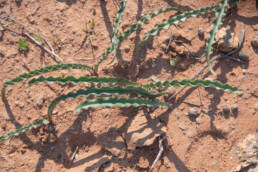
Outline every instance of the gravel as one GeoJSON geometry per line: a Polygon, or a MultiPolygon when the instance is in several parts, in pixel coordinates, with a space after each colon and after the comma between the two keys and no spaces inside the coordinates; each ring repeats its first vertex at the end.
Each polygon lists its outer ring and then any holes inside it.
{"type": "Polygon", "coordinates": [[[223,113],[228,114],[230,111],[229,107],[225,105],[224,107],[223,105],[222,111],[223,109],[223,113]]]}
{"type": "Polygon", "coordinates": [[[258,30],[252,38],[251,43],[254,48],[258,49],[258,30]]]}
{"type": "Polygon", "coordinates": [[[257,111],[258,111],[258,104],[257,102],[254,106],[254,110],[257,111]]]}
{"type": "Polygon", "coordinates": [[[204,39],[204,29],[201,27],[199,27],[198,31],[198,35],[201,41],[202,40],[204,39]]]}
{"type": "Polygon", "coordinates": [[[192,109],[189,109],[188,113],[190,117],[198,117],[198,115],[199,115],[197,110],[194,108],[190,108],[192,109]]]}
{"type": "Polygon", "coordinates": [[[249,61],[249,54],[245,51],[243,50],[239,52],[239,58],[244,61],[249,61]]]}
{"type": "Polygon", "coordinates": [[[236,104],[232,106],[231,109],[233,113],[237,113],[238,111],[238,104],[237,106],[236,104]]]}

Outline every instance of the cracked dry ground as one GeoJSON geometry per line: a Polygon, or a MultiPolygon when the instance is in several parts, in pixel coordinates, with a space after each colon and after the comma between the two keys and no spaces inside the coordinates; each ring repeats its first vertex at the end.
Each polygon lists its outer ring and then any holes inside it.
{"type": "MultiPolygon", "coordinates": [[[[220,60],[213,66],[217,74],[217,78],[206,71],[202,77],[209,77],[239,87],[245,91],[242,95],[202,88],[188,88],[177,96],[176,100],[171,103],[172,109],[158,109],[151,113],[147,108],[119,108],[84,111],[74,116],[71,110],[83,99],[69,100],[57,105],[53,117],[57,138],[51,137],[47,143],[48,128],[41,128],[1,143],[0,148],[0,171],[102,171],[147,171],[153,162],[158,152],[158,137],[164,135],[170,136],[173,145],[167,146],[160,161],[156,165],[154,171],[173,172],[202,172],[207,171],[212,172],[251,171],[257,169],[257,140],[258,116],[257,112],[258,84],[258,56],[257,51],[251,44],[252,37],[258,30],[258,13],[255,0],[242,0],[237,11],[233,11],[225,20],[225,26],[239,37],[242,22],[245,26],[246,33],[244,45],[242,49],[248,53],[250,58],[248,65],[225,59],[220,60]],[[238,107],[238,115],[232,113],[223,116],[222,110],[223,106],[232,107],[235,103],[238,107]],[[198,121],[189,119],[187,111],[191,108],[195,108],[199,112],[198,121]],[[69,160],[77,146],[78,150],[72,165],[69,160]]],[[[4,11],[29,28],[30,33],[39,33],[53,45],[57,54],[67,63],[93,64],[110,43],[112,34],[112,26],[118,10],[118,1],[62,0],[22,0],[19,5],[13,1],[0,0],[0,11],[4,11]],[[84,41],[85,35],[85,23],[90,23],[94,17],[95,24],[94,32],[92,36],[92,48],[89,40],[84,41]]],[[[160,32],[159,36],[148,41],[140,51],[136,51],[135,47],[145,33],[157,23],[170,17],[175,12],[168,12],[156,17],[122,43],[118,52],[118,56],[129,62],[129,66],[119,67],[115,64],[109,65],[112,55],[101,66],[99,76],[115,76],[128,78],[143,84],[155,80],[166,80],[190,78],[205,64],[205,59],[195,59],[188,57],[178,63],[175,68],[168,63],[171,56],[182,55],[186,52],[192,56],[199,56],[204,52],[205,40],[200,40],[198,36],[199,27],[203,28],[206,40],[211,23],[214,19],[214,14],[203,15],[202,17],[190,19],[186,22],[160,32]],[[177,48],[166,53],[164,49],[171,35],[171,30],[177,36],[176,40],[182,45],[184,49],[177,48]]],[[[63,86],[56,84],[45,84],[29,87],[25,81],[8,88],[7,94],[8,102],[0,102],[0,135],[27,124],[47,114],[47,107],[54,98],[61,94],[76,90],[83,86],[63,86]]],[[[22,73],[48,65],[57,63],[50,56],[34,44],[25,38],[29,43],[29,51],[25,55],[17,50],[17,41],[22,37],[0,28],[0,84],[22,73]]],[[[162,7],[173,6],[186,11],[216,4],[219,0],[203,0],[197,1],[183,0],[131,0],[128,1],[121,26],[121,32],[125,30],[140,17],[162,7]]],[[[64,76],[73,75],[78,77],[89,73],[78,70],[54,72],[45,76],[64,76]]],[[[6,20],[0,21],[16,32],[20,32],[20,27],[6,20]]]]}

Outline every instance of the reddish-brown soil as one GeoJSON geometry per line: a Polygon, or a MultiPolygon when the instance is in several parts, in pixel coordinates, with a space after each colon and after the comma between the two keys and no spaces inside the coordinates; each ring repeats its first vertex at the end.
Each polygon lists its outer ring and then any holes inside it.
{"type": "MultiPolygon", "coordinates": [[[[239,165],[237,156],[232,153],[236,145],[240,142],[249,134],[255,133],[258,127],[258,115],[254,108],[257,102],[258,90],[258,54],[251,45],[252,37],[258,29],[258,13],[255,0],[243,0],[225,19],[224,26],[235,32],[239,38],[241,31],[241,24],[244,24],[246,33],[243,49],[249,54],[250,58],[248,65],[225,59],[215,62],[214,67],[218,77],[212,76],[207,69],[201,78],[210,78],[239,87],[245,91],[242,95],[210,89],[198,88],[188,88],[177,96],[170,104],[174,108],[166,109],[158,109],[148,114],[149,108],[103,109],[85,111],[73,116],[72,109],[83,99],[69,100],[57,105],[53,118],[56,136],[48,139],[48,131],[46,127],[30,131],[18,137],[0,143],[0,171],[59,171],[147,171],[152,164],[159,150],[157,135],[168,135],[173,143],[170,147],[167,142],[162,158],[158,162],[154,171],[188,172],[192,171],[205,172],[229,172],[239,165]],[[230,107],[234,104],[238,105],[239,113],[224,115],[221,113],[223,105],[230,107]],[[189,108],[195,108],[201,114],[198,118],[200,125],[189,118],[188,113],[189,108]],[[77,146],[77,155],[72,164],[68,162],[77,146]]],[[[26,25],[25,30],[30,33],[38,33],[53,45],[57,54],[64,59],[64,63],[77,63],[93,65],[111,42],[112,28],[119,6],[119,0],[47,0],[43,1],[35,0],[21,0],[20,5],[13,1],[0,0],[0,10],[8,13],[18,21],[26,25]],[[94,32],[91,34],[92,46],[89,39],[84,41],[86,35],[84,31],[86,23],[90,24],[93,18],[95,22],[94,32]]],[[[136,46],[142,38],[154,25],[171,16],[176,12],[167,12],[156,17],[133,34],[121,44],[117,57],[127,61],[126,65],[118,66],[114,63],[109,65],[113,54],[102,64],[99,70],[99,76],[114,76],[127,78],[142,84],[151,82],[154,76],[162,81],[167,80],[190,78],[201,69],[205,62],[204,58],[197,60],[189,56],[199,56],[205,51],[205,40],[200,40],[198,36],[198,28],[203,26],[206,40],[215,15],[213,13],[190,19],[186,22],[162,31],[155,38],[148,40],[140,50],[136,52],[136,46]],[[179,62],[175,68],[169,65],[169,59],[178,52],[169,51],[167,54],[164,50],[173,30],[174,35],[180,35],[181,44],[185,46],[190,55],[179,62]]],[[[12,86],[8,87],[7,96],[8,101],[4,102],[0,101],[0,135],[4,134],[38,119],[46,116],[48,106],[55,97],[85,86],[63,86],[56,84],[46,84],[30,86],[25,81],[12,86]]],[[[52,57],[26,38],[0,28],[0,84],[30,70],[38,69],[46,65],[56,64],[52,57]],[[25,53],[18,52],[17,41],[21,38],[29,41],[29,51],[25,53]]],[[[141,17],[159,8],[171,6],[180,8],[185,11],[213,5],[221,1],[205,0],[196,1],[188,0],[128,0],[120,30],[120,34],[141,17]]],[[[43,76],[64,76],[73,75],[78,77],[90,73],[79,70],[71,70],[48,73],[43,76]]],[[[18,25],[1,18],[0,22],[15,32],[21,33],[21,29],[18,25]]]]}

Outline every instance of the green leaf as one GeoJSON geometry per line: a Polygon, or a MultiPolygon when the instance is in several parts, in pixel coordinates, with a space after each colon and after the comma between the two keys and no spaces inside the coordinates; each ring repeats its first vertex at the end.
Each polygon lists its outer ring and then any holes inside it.
{"type": "Polygon", "coordinates": [[[85,70],[92,71],[91,67],[87,66],[88,65],[76,64],[60,64],[56,65],[53,65],[41,68],[41,69],[34,70],[29,72],[30,73],[24,73],[19,76],[12,79],[13,80],[6,81],[3,85],[1,92],[2,98],[3,100],[5,97],[5,91],[8,85],[9,86],[14,85],[14,84],[28,79],[35,76],[46,73],[59,70],[76,69],[80,69],[85,70]]]}
{"type": "Polygon", "coordinates": [[[179,22],[183,22],[187,19],[191,17],[196,17],[200,14],[206,13],[210,11],[216,10],[219,6],[220,5],[216,5],[208,7],[204,8],[201,8],[197,10],[194,10],[177,15],[172,17],[167,20],[163,21],[164,22],[156,26],[147,33],[144,37],[141,43],[139,44],[141,44],[148,39],[149,39],[150,36],[156,36],[159,32],[160,31],[164,29],[168,29],[171,25],[175,25],[179,23],[179,22]]]}
{"type": "Polygon", "coordinates": [[[118,46],[118,34],[117,36],[119,28],[119,27],[122,20],[122,16],[126,5],[126,0],[122,0],[122,2],[120,4],[120,8],[117,14],[117,17],[114,23],[113,29],[112,40],[112,44],[114,44],[114,55],[116,58],[116,50],[118,46]]]}
{"type": "Polygon", "coordinates": [[[87,100],[84,102],[80,104],[74,109],[74,114],[83,109],[86,109],[84,110],[91,108],[95,109],[99,107],[104,108],[111,108],[115,106],[122,107],[131,107],[129,106],[137,107],[142,106],[155,107],[166,108],[167,106],[165,103],[157,101],[153,101],[144,99],[132,98],[121,98],[117,97],[113,98],[109,97],[102,97],[104,98],[99,98],[87,100]]]}
{"type": "Polygon", "coordinates": [[[7,134],[5,134],[1,136],[0,137],[0,142],[1,142],[14,136],[17,136],[23,133],[25,133],[25,132],[34,128],[37,128],[43,125],[47,125],[49,122],[49,121],[45,119],[40,119],[42,120],[38,120],[29,124],[28,126],[22,127],[19,129],[13,131],[7,134]]]}
{"type": "MultiPolygon", "coordinates": [[[[170,11],[176,11],[181,12],[181,10],[177,8],[172,8],[168,7],[170,8],[162,8],[155,11],[145,16],[136,22],[136,24],[134,24],[126,31],[121,34],[118,39],[118,46],[124,40],[132,33],[142,25],[152,18],[162,13],[170,11]]],[[[114,44],[111,44],[105,51],[102,55],[101,59],[99,61],[95,66],[95,71],[98,71],[98,67],[107,57],[112,51],[116,48],[114,44]]]]}
{"type": "Polygon", "coordinates": [[[60,77],[46,77],[40,76],[42,77],[32,79],[30,82],[29,80],[29,84],[34,84],[48,82],[53,83],[57,82],[56,83],[64,84],[71,83],[75,84],[82,83],[91,83],[96,84],[100,83],[109,84],[121,84],[126,85],[137,86],[137,83],[133,82],[130,81],[125,79],[119,78],[115,78],[109,77],[111,78],[103,77],[91,77],[83,76],[78,78],[72,77],[74,76],[60,77]]]}
{"type": "Polygon", "coordinates": [[[161,94],[152,94],[145,90],[145,89],[138,87],[130,87],[122,88],[118,86],[119,87],[110,87],[94,88],[90,88],[86,90],[83,90],[81,89],[76,92],[71,92],[67,94],[64,94],[58,97],[52,101],[48,109],[48,111],[49,119],[50,119],[54,108],[60,101],[64,101],[69,98],[73,98],[74,100],[77,96],[81,96],[88,97],[92,95],[96,96],[101,95],[106,95],[110,96],[115,95],[129,94],[134,93],[138,95],[145,96],[150,98],[154,98],[163,95],[161,94]]]}
{"type": "Polygon", "coordinates": [[[185,80],[180,81],[176,80],[170,81],[158,82],[144,85],[143,87],[146,89],[159,88],[159,87],[176,86],[180,86],[182,87],[187,86],[191,86],[195,87],[196,86],[209,87],[219,89],[217,90],[230,91],[236,93],[242,93],[242,90],[240,90],[236,87],[226,84],[224,84],[218,81],[202,80],[201,79],[193,80],[183,79],[185,80]]]}
{"type": "Polygon", "coordinates": [[[212,51],[212,46],[215,42],[215,35],[218,30],[219,27],[222,23],[222,18],[225,14],[225,8],[229,7],[228,6],[228,1],[226,0],[222,0],[220,4],[220,9],[219,7],[216,11],[216,18],[213,22],[212,25],[212,29],[209,34],[209,37],[207,41],[206,48],[206,60],[208,64],[209,69],[212,73],[216,75],[214,71],[211,66],[210,61],[210,55],[212,54],[213,50],[212,51]]]}

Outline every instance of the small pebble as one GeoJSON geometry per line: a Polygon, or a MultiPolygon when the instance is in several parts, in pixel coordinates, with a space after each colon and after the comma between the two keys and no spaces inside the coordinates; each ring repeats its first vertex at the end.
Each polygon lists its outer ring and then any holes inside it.
{"type": "Polygon", "coordinates": [[[257,111],[258,111],[258,103],[256,103],[254,107],[254,110],[257,111]]]}
{"type": "Polygon", "coordinates": [[[243,50],[239,52],[239,58],[244,61],[249,61],[249,54],[245,51],[243,50]]]}
{"type": "Polygon", "coordinates": [[[198,35],[201,40],[204,39],[204,29],[201,27],[199,27],[198,31],[198,35]]]}
{"type": "Polygon", "coordinates": [[[243,75],[246,75],[246,70],[244,68],[242,71],[243,75]]]}
{"type": "Polygon", "coordinates": [[[152,68],[155,68],[156,67],[156,63],[152,63],[152,68]]]}
{"type": "Polygon", "coordinates": [[[225,28],[224,26],[223,28],[222,28],[216,33],[215,37],[218,47],[219,50],[225,53],[232,51],[233,49],[238,47],[238,44],[239,40],[237,36],[235,36],[234,32],[230,30],[225,28]]]}
{"type": "Polygon", "coordinates": [[[160,82],[161,80],[157,77],[153,75],[152,74],[151,79],[152,81],[156,82],[160,82]]]}
{"type": "Polygon", "coordinates": [[[176,93],[176,89],[173,87],[168,87],[166,91],[171,95],[174,95],[176,93]]]}
{"type": "Polygon", "coordinates": [[[223,113],[227,114],[231,111],[230,110],[227,106],[223,106],[223,113]]]}
{"type": "Polygon", "coordinates": [[[232,106],[231,109],[233,113],[237,113],[238,111],[238,104],[237,106],[236,104],[232,106]]]}
{"type": "Polygon", "coordinates": [[[248,67],[246,64],[242,64],[241,67],[243,69],[247,69],[248,67]]]}
{"type": "Polygon", "coordinates": [[[206,114],[208,114],[210,112],[206,109],[202,109],[202,112],[206,114]]]}
{"type": "Polygon", "coordinates": [[[199,125],[200,123],[200,119],[198,118],[196,118],[196,124],[199,125]]]}
{"type": "Polygon", "coordinates": [[[195,108],[191,108],[191,110],[190,108],[188,113],[190,117],[197,117],[198,115],[198,113],[196,109],[195,108]]]}
{"type": "Polygon", "coordinates": [[[252,38],[251,43],[254,48],[258,49],[258,30],[252,38]]]}

